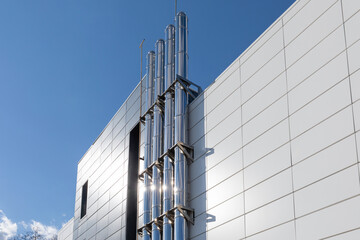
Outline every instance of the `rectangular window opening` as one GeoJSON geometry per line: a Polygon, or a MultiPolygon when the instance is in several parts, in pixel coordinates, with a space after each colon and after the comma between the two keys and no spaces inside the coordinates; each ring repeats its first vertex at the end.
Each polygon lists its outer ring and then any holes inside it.
{"type": "Polygon", "coordinates": [[[88,181],[87,180],[83,186],[82,185],[82,190],[81,207],[81,217],[79,218],[83,218],[86,214],[87,206],[87,201],[88,185],[88,181]]]}
{"type": "Polygon", "coordinates": [[[139,152],[140,124],[137,124],[130,133],[129,148],[128,178],[127,196],[126,223],[126,240],[136,240],[137,234],[137,203],[138,199],[137,192],[138,174],[139,168],[139,152]]]}

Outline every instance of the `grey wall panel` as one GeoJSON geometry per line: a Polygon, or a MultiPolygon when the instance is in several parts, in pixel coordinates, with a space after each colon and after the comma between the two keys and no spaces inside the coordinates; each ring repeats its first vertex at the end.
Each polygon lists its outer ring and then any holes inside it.
{"type": "Polygon", "coordinates": [[[78,174],[76,202],[74,225],[74,239],[102,239],[113,238],[117,236],[124,236],[125,232],[126,195],[127,178],[128,144],[129,131],[138,122],[140,104],[139,95],[139,85],[129,97],[82,159],[79,163],[78,168],[78,174]],[[80,208],[81,188],[83,183],[88,180],[89,182],[88,212],[81,220],[79,214],[80,208]]]}

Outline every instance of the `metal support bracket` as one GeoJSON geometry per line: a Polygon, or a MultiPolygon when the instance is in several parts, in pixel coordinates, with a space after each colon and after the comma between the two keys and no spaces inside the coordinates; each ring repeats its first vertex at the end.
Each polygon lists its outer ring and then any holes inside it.
{"type": "Polygon", "coordinates": [[[148,113],[149,114],[153,117],[154,106],[157,105],[162,113],[163,115],[164,111],[164,108],[165,104],[164,104],[166,93],[170,92],[170,93],[174,94],[175,88],[176,83],[179,83],[186,92],[188,94],[194,99],[201,91],[201,87],[195,84],[187,79],[184,78],[179,75],[176,75],[176,78],[174,82],[160,95],[158,95],[155,101],[150,107],[140,118],[140,122],[145,125],[145,117],[148,113]],[[197,91],[191,89],[191,86],[197,88],[197,91]]]}
{"type": "Polygon", "coordinates": [[[154,224],[160,229],[161,233],[163,229],[163,225],[164,217],[167,217],[172,223],[174,222],[175,214],[175,210],[178,210],[182,216],[186,219],[186,221],[194,225],[195,219],[195,213],[194,209],[180,205],[177,205],[177,206],[164,213],[150,222],[141,227],[137,230],[138,235],[142,237],[143,235],[143,231],[144,229],[151,235],[152,224],[154,224]]]}
{"type": "Polygon", "coordinates": [[[147,167],[149,168],[145,169],[143,172],[142,171],[140,175],[139,173],[139,180],[144,181],[145,174],[147,174],[151,177],[149,178],[152,178],[152,168],[147,167]]]}

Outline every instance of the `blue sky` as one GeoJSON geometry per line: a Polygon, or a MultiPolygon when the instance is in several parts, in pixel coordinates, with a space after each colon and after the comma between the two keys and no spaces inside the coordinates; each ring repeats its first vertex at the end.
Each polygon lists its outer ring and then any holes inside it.
{"type": "MultiPolygon", "coordinates": [[[[120,0],[1,0],[0,5],[0,145],[0,210],[14,223],[37,221],[60,228],[61,224],[73,216],[77,163],[139,81],[140,63],[139,43],[145,37],[144,54],[153,49],[156,40],[163,37],[166,25],[173,22],[174,12],[174,1],[154,0],[124,1],[120,0]]],[[[205,88],[274,21],[292,4],[295,0],[196,0],[178,0],[178,9],[187,12],[189,19],[189,79],[205,88]]]]}

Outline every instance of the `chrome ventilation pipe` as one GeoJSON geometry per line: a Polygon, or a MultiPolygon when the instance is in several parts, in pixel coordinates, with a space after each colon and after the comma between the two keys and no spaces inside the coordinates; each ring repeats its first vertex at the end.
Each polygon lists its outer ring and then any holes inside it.
{"type": "MultiPolygon", "coordinates": [[[[147,64],[146,87],[146,108],[148,109],[152,106],[153,102],[153,93],[154,71],[155,53],[151,50],[147,55],[147,64]]],[[[145,137],[144,142],[145,140],[144,165],[144,169],[148,168],[152,161],[151,149],[152,143],[152,119],[149,113],[145,117],[145,137]]],[[[143,200],[144,208],[144,213],[143,218],[144,224],[150,223],[151,219],[151,178],[146,172],[144,175],[144,183],[145,187],[143,200]]],[[[150,240],[151,238],[150,234],[144,229],[143,232],[143,240],[150,240]]]]}
{"type": "MultiPolygon", "coordinates": [[[[155,57],[155,73],[154,98],[156,102],[157,97],[163,93],[164,81],[164,40],[161,39],[156,42],[155,47],[156,56],[155,57]]],[[[160,107],[156,105],[154,107],[154,118],[153,141],[153,163],[162,155],[163,151],[162,137],[163,127],[163,118],[160,107]]],[[[153,173],[152,206],[152,216],[153,220],[154,220],[161,215],[161,173],[159,169],[155,166],[153,166],[152,173],[153,173]]],[[[152,223],[152,240],[161,240],[161,235],[160,230],[156,223],[152,223]]]]}
{"type": "MultiPolygon", "coordinates": [[[[175,79],[175,29],[174,25],[167,25],[165,32],[165,89],[168,89],[175,79]]],[[[163,214],[173,208],[173,167],[168,156],[164,156],[163,185],[163,214]]],[[[173,121],[174,117],[173,102],[172,94],[168,91],[165,96],[164,128],[164,151],[166,151],[172,147],[174,143],[173,138],[173,121]]],[[[164,215],[163,224],[163,240],[172,240],[173,233],[172,228],[172,224],[170,220],[164,215]]]]}
{"type": "MultiPolygon", "coordinates": [[[[176,35],[177,39],[176,46],[176,74],[187,79],[188,77],[188,57],[187,50],[188,46],[187,42],[188,28],[188,20],[186,14],[182,12],[177,14],[176,23],[176,35]]],[[[174,193],[175,197],[175,206],[181,205],[182,206],[186,206],[187,180],[187,164],[186,159],[178,147],[176,147],[174,155],[175,159],[175,167],[174,171],[175,179],[174,193]]],[[[180,142],[187,142],[186,130],[187,120],[186,115],[187,95],[180,83],[176,83],[175,88],[175,143],[180,142]]],[[[175,235],[174,240],[183,240],[187,239],[187,224],[185,218],[177,208],[175,211],[174,229],[175,235]]]]}

